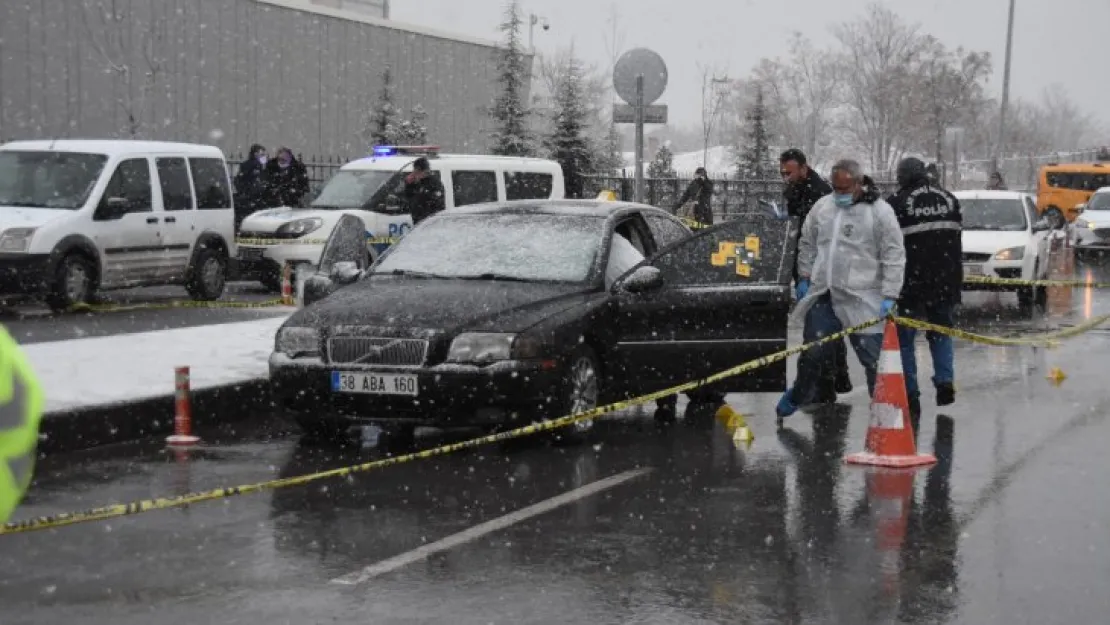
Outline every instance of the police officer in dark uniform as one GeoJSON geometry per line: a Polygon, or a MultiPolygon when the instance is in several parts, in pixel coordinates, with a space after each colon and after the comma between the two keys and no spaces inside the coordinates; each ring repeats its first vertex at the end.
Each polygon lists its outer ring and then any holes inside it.
{"type": "MultiPolygon", "coordinates": [[[[797,240],[800,235],[802,224],[816,202],[833,191],[831,185],[814,170],[808,166],[806,155],[799,149],[789,149],[780,154],[780,170],[784,183],[784,196],[788,215],[796,222],[793,231],[795,239],[795,257],[792,266],[792,278],[797,282],[797,240]]],[[[817,396],[819,403],[830,403],[835,401],[836,395],[851,392],[852,386],[847,366],[847,348],[844,340],[834,342],[835,378],[824,383],[817,396]]]]}
{"type": "Polygon", "coordinates": [[[414,227],[426,219],[445,209],[445,188],[438,178],[431,173],[430,163],[426,157],[419,157],[413,164],[413,172],[406,176],[403,193],[408,204],[414,227]]]}
{"type": "MultiPolygon", "coordinates": [[[[952,328],[954,309],[961,301],[963,276],[962,259],[962,215],[958,199],[929,178],[925,164],[917,158],[905,158],[898,164],[897,177],[900,188],[888,201],[895,211],[902,229],[906,254],[905,280],[898,306],[900,315],[952,328]]],[[[955,402],[954,371],[954,348],[952,338],[935,332],[926,332],[933,363],[937,406],[945,406],[955,402]]],[[[914,347],[915,330],[899,327],[899,339],[902,351],[903,366],[912,415],[920,415],[920,393],[917,381],[914,347]]]]}

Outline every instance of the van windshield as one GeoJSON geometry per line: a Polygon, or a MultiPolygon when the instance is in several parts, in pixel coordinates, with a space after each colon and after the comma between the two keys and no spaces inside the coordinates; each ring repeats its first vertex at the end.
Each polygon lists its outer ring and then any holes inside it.
{"type": "Polygon", "coordinates": [[[391,171],[371,170],[344,170],[339,172],[326,183],[320,194],[312,203],[312,208],[341,210],[345,209],[354,209],[375,210],[376,203],[384,203],[383,189],[391,189],[399,184],[399,174],[391,171]]]}
{"type": "Polygon", "coordinates": [[[75,210],[85,205],[108,160],[107,155],[65,152],[3,151],[0,155],[0,206],[60,209],[75,210]]]}

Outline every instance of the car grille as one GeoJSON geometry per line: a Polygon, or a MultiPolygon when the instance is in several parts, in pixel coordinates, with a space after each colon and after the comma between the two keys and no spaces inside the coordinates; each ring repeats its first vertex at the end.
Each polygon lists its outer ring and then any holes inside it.
{"type": "Polygon", "coordinates": [[[965,253],[961,256],[964,263],[977,263],[986,262],[991,259],[991,254],[977,253],[965,253]]]}
{"type": "Polygon", "coordinates": [[[422,339],[350,336],[338,336],[330,339],[328,343],[328,357],[330,362],[336,364],[378,365],[412,367],[422,366],[426,360],[429,342],[422,339]]]}
{"type": "Polygon", "coordinates": [[[1103,239],[1110,239],[1110,228],[1098,228],[1093,231],[1096,236],[1103,239]]]}

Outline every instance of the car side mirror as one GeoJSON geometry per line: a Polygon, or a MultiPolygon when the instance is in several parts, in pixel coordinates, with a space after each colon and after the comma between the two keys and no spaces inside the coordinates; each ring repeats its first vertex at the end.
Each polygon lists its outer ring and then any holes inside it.
{"type": "Polygon", "coordinates": [[[350,261],[336,262],[332,268],[330,278],[335,283],[342,286],[354,283],[358,280],[362,273],[356,262],[350,261]]]}
{"type": "Polygon", "coordinates": [[[320,275],[315,275],[308,278],[305,282],[303,290],[303,302],[304,306],[308,306],[325,298],[336,290],[336,285],[330,278],[320,275]]]}
{"type": "Polygon", "coordinates": [[[1081,213],[1085,211],[1088,205],[1087,203],[1081,203],[1076,206],[1076,212],[1081,213]]]}
{"type": "Polygon", "coordinates": [[[405,203],[398,195],[391,193],[385,197],[385,199],[383,203],[378,206],[380,211],[390,213],[400,213],[405,212],[405,203]]]}
{"type": "Polygon", "coordinates": [[[640,267],[632,272],[625,280],[620,283],[620,288],[627,292],[637,294],[659,289],[663,286],[664,282],[661,272],[655,267],[647,265],[640,267]]]}
{"type": "Polygon", "coordinates": [[[1052,230],[1052,226],[1047,219],[1042,218],[1037,221],[1033,223],[1031,228],[1033,232],[1042,232],[1052,230]]]}
{"type": "Polygon", "coordinates": [[[128,213],[130,208],[130,202],[126,198],[118,197],[107,197],[98,209],[97,215],[100,219],[109,220],[119,219],[128,213]]]}

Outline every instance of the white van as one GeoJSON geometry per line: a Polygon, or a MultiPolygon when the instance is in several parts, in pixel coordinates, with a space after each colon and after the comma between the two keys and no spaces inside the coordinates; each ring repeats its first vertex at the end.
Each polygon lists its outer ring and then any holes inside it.
{"type": "Polygon", "coordinates": [[[324,244],[341,217],[350,214],[362,220],[367,238],[367,253],[362,263],[368,267],[395,240],[412,228],[412,220],[403,197],[404,179],[419,156],[428,157],[432,173],[444,184],[446,208],[497,201],[539,199],[563,199],[565,194],[562,170],[556,161],[531,158],[441,154],[435,146],[378,146],[372,156],[348,163],[327,183],[308,209],[283,207],[255,212],[243,220],[238,241],[239,265],[243,277],[257,279],[272,290],[280,289],[282,268],[287,263],[318,266],[324,244]]]}
{"type": "Polygon", "coordinates": [[[117,140],[49,140],[12,142],[0,146],[0,294],[43,296],[56,311],[91,300],[98,290],[181,283],[195,300],[216,300],[222,295],[234,242],[234,212],[227,165],[223,153],[216,147],[187,144],[117,140]]]}

